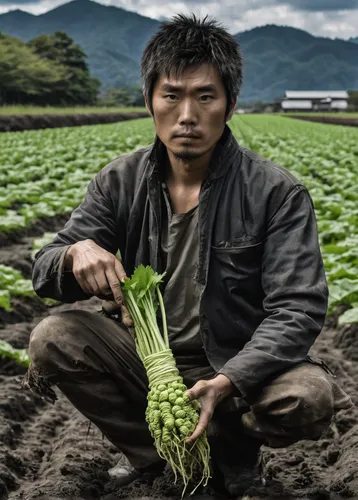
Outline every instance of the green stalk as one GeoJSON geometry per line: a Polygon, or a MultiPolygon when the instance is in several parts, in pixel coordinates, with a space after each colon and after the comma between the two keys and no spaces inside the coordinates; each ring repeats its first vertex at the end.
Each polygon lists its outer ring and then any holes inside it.
{"type": "Polygon", "coordinates": [[[150,338],[149,332],[146,325],[145,321],[139,308],[135,300],[131,291],[129,289],[128,294],[129,304],[131,309],[130,313],[133,317],[134,321],[138,323],[143,331],[144,335],[141,335],[142,338],[140,340],[141,349],[147,355],[151,354],[150,346],[147,339],[150,338]]]}
{"type": "Polygon", "coordinates": [[[161,333],[158,327],[157,319],[154,306],[153,300],[151,294],[144,296],[143,299],[143,304],[146,311],[148,322],[150,324],[153,335],[153,342],[155,343],[155,347],[154,351],[160,351],[165,349],[165,344],[161,335],[161,333]]]}
{"type": "Polygon", "coordinates": [[[167,326],[166,316],[164,304],[162,295],[159,286],[157,286],[156,289],[161,312],[163,329],[164,341],[166,348],[169,348],[169,342],[167,326]]]}
{"type": "Polygon", "coordinates": [[[151,354],[152,354],[157,351],[157,345],[156,340],[155,331],[153,331],[155,328],[155,324],[153,325],[150,308],[149,310],[148,306],[148,302],[146,296],[143,296],[141,300],[140,301],[140,307],[143,312],[143,318],[147,326],[148,336],[147,340],[150,345],[151,354]]]}

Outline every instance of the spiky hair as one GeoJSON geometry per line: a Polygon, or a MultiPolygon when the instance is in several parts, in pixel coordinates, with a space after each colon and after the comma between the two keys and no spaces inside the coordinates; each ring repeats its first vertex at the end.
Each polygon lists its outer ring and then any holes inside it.
{"type": "Polygon", "coordinates": [[[231,34],[216,21],[207,17],[200,19],[193,14],[188,16],[180,14],[173,17],[170,21],[163,23],[157,32],[148,43],[144,51],[141,62],[142,85],[143,93],[152,111],[152,98],[154,85],[160,75],[171,76],[179,78],[183,71],[189,67],[196,67],[205,63],[210,64],[216,68],[221,78],[225,88],[228,102],[227,109],[228,111],[232,101],[237,99],[242,82],[242,60],[240,47],[231,34]]]}

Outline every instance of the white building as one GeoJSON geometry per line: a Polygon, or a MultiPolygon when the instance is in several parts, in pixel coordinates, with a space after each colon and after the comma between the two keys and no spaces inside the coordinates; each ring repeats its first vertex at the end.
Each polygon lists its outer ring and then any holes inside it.
{"type": "Polygon", "coordinates": [[[281,101],[281,107],[283,111],[345,111],[348,107],[348,100],[349,96],[347,91],[286,91],[285,96],[281,101]]]}

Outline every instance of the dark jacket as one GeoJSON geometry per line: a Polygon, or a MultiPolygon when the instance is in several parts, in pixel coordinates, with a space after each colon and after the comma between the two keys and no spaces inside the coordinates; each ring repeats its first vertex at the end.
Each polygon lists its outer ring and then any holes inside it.
{"type": "MultiPolygon", "coordinates": [[[[200,317],[201,333],[208,360],[215,370],[228,376],[247,400],[265,379],[306,359],[308,351],[322,328],[326,313],[328,292],[318,241],[313,204],[305,187],[287,171],[238,144],[227,126],[217,146],[200,191],[199,210],[200,248],[198,278],[201,286],[200,317]]],[[[139,263],[149,264],[159,272],[163,271],[160,259],[161,207],[161,167],[167,150],[157,137],[154,145],[119,157],[101,170],[90,184],[84,201],[73,213],[69,221],[50,244],[45,246],[36,256],[33,268],[33,287],[40,297],[51,297],[68,303],[87,298],[70,271],[63,273],[63,257],[68,245],[84,239],[91,239],[114,255],[120,249],[124,268],[129,276],[139,263]]]]}

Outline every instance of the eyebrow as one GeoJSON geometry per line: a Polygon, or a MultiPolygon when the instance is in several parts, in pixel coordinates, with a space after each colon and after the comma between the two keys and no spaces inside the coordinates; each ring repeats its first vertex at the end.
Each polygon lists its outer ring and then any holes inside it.
{"type": "MultiPolygon", "coordinates": [[[[165,83],[161,86],[161,90],[167,92],[175,92],[182,91],[182,87],[180,86],[167,83],[165,83]]],[[[214,92],[218,89],[217,88],[214,84],[207,84],[209,85],[204,85],[199,87],[194,90],[197,92],[214,92]]]]}

